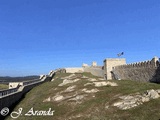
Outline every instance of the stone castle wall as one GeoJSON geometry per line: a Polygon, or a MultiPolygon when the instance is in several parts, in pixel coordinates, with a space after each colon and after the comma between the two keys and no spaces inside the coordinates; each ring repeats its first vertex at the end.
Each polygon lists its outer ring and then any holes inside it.
{"type": "Polygon", "coordinates": [[[85,66],[87,67],[73,68],[65,68],[67,74],[68,73],[77,73],[88,72],[96,76],[100,77],[104,77],[104,69],[103,71],[102,67],[96,66],[85,66]]]}
{"type": "Polygon", "coordinates": [[[65,68],[67,74],[68,73],[73,73],[84,72],[83,68],[81,67],[76,67],[78,68],[74,67],[76,68],[65,68]]]}
{"type": "Polygon", "coordinates": [[[152,82],[160,82],[160,76],[159,59],[156,57],[152,59],[153,60],[148,61],[133,63],[131,64],[121,65],[113,67],[112,73],[111,76],[112,74],[112,79],[118,78],[121,79],[126,79],[139,81],[152,82]]]}
{"type": "Polygon", "coordinates": [[[108,58],[103,61],[104,62],[104,66],[97,66],[97,63],[93,61],[91,66],[86,65],[88,64],[83,64],[82,67],[78,68],[65,68],[66,73],[74,73],[85,72],[89,72],[94,75],[99,77],[103,77],[107,80],[114,79],[124,79],[140,81],[151,82],[155,82],[159,83],[160,81],[160,65],[159,59],[158,57],[154,57],[152,60],[140,62],[128,64],[126,64],[126,59],[124,58],[108,58]]]}
{"type": "Polygon", "coordinates": [[[89,66],[91,67],[87,66],[89,67],[83,67],[84,71],[85,72],[89,72],[94,75],[100,77],[104,77],[104,69],[103,71],[102,67],[96,66],[97,67],[89,66]]]}
{"type": "MultiPolygon", "coordinates": [[[[1,94],[5,96],[1,96],[0,99],[0,109],[1,111],[4,107],[8,107],[9,108],[21,99],[23,95],[33,88],[34,87],[43,83],[47,81],[49,81],[53,78],[49,76],[44,78],[40,81],[36,82],[35,82],[28,85],[22,86],[16,89],[18,89],[18,90],[14,92],[13,90],[13,93],[9,93],[8,91],[8,94],[5,94],[3,93],[1,94]]],[[[2,91],[0,92],[4,92],[6,91],[2,91]]],[[[10,88],[9,91],[11,90],[10,88]]],[[[1,119],[1,115],[0,117],[1,119]]]]}
{"type": "MultiPolygon", "coordinates": [[[[35,81],[31,83],[24,84],[24,83],[20,86],[15,87],[17,88],[13,88],[5,90],[1,90],[0,93],[0,110],[1,110],[5,107],[11,108],[12,107],[17,103],[19,102],[19,101],[23,96],[24,95],[34,87],[39,85],[45,82],[50,81],[51,81],[55,74],[60,72],[64,72],[64,69],[57,69],[59,70],[52,71],[48,74],[50,75],[45,75],[41,76],[39,81],[35,81]]],[[[3,116],[0,115],[0,120],[3,116]]]]}
{"type": "Polygon", "coordinates": [[[111,72],[115,66],[123,65],[127,63],[126,62],[125,58],[108,58],[104,60],[104,71],[105,77],[107,80],[112,79],[112,75],[111,72]]]}
{"type": "Polygon", "coordinates": [[[102,66],[97,66],[97,62],[94,61],[94,63],[93,61],[90,67],[88,64],[83,63],[82,67],[76,67],[68,68],[64,68],[67,74],[68,73],[77,73],[88,72],[96,76],[100,77],[104,77],[104,69],[103,71],[102,66]]]}

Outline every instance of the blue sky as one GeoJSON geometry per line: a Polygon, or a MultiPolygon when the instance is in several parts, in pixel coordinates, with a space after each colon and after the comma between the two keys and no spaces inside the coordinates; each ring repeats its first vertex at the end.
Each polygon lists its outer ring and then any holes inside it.
{"type": "Polygon", "coordinates": [[[160,49],[160,1],[158,0],[0,0],[0,67],[0,76],[18,76],[46,74],[51,70],[58,68],[69,67],[80,67],[84,63],[91,64],[92,61],[97,61],[98,65],[103,65],[103,60],[106,58],[116,58],[117,53],[124,52],[124,58],[126,58],[128,63],[140,61],[148,60],[155,56],[159,57],[160,49]]]}

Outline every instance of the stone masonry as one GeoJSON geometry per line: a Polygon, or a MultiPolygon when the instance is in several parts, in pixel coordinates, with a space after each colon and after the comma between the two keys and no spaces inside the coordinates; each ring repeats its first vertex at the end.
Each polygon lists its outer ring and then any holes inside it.
{"type": "Polygon", "coordinates": [[[126,63],[126,59],[124,58],[108,58],[104,60],[104,75],[107,80],[112,79],[112,73],[111,73],[114,67],[116,66],[125,65],[126,63]]]}
{"type": "Polygon", "coordinates": [[[159,83],[160,81],[160,72],[159,59],[158,57],[154,57],[154,58],[148,61],[138,62],[136,63],[126,64],[126,60],[123,58],[118,58],[120,59],[114,58],[109,58],[104,60],[104,76],[105,76],[107,80],[112,79],[124,79],[140,81],[149,82],[154,82],[159,83]]]}

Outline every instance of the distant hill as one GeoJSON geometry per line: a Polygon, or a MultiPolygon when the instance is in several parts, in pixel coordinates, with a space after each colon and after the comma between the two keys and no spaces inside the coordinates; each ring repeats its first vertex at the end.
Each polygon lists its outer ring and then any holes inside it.
{"type": "Polygon", "coordinates": [[[12,82],[23,81],[34,80],[32,79],[37,79],[40,77],[38,75],[34,75],[32,76],[28,76],[20,77],[16,77],[4,76],[0,76],[0,82],[12,82]]]}

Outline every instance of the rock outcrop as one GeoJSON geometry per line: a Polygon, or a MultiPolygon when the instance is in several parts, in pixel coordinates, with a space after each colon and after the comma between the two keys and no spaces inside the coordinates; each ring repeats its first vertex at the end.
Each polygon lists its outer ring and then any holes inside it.
{"type": "Polygon", "coordinates": [[[160,97],[160,89],[156,90],[150,89],[152,90],[146,90],[148,91],[144,92],[144,94],[137,93],[132,95],[128,95],[119,97],[121,100],[113,104],[113,106],[115,106],[119,108],[120,109],[124,110],[132,108],[144,103],[145,102],[147,102],[153,99],[156,99],[160,97]]]}

